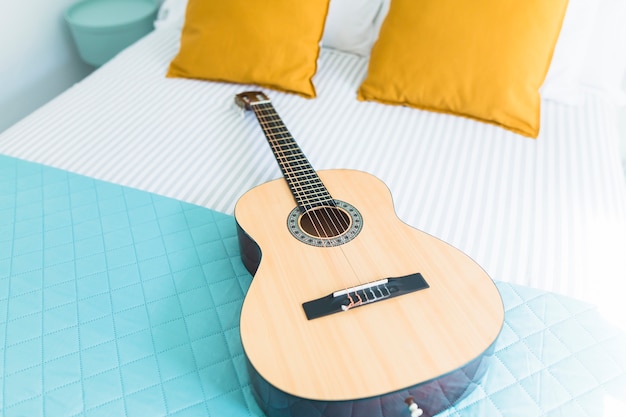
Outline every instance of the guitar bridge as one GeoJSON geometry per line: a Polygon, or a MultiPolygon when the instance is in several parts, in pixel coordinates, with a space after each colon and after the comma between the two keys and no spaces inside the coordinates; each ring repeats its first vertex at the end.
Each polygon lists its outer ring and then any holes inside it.
{"type": "Polygon", "coordinates": [[[317,318],[373,303],[396,297],[424,289],[430,287],[420,273],[416,273],[407,276],[392,278],[387,278],[369,283],[338,291],[328,295],[302,304],[304,310],[308,320],[312,320],[317,318]]]}

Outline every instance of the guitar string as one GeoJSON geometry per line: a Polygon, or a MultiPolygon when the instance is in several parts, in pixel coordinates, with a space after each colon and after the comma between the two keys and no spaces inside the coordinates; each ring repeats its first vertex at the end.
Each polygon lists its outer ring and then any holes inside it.
{"type": "MultiPolygon", "coordinates": [[[[289,149],[289,155],[287,155],[281,144],[277,143],[280,140],[286,141],[293,140],[293,138],[275,110],[272,105],[266,105],[267,109],[263,109],[262,106],[258,106],[259,112],[254,111],[264,131],[267,135],[271,145],[280,164],[284,169],[285,175],[289,178],[296,188],[304,189],[298,176],[296,171],[292,169],[293,164],[290,164],[288,157],[293,155],[294,150],[302,156],[304,160],[313,173],[320,184],[334,205],[332,198],[304,155],[294,140],[289,149]],[[278,129],[270,125],[274,122],[279,122],[279,127],[284,131],[274,131],[278,129]]],[[[319,224],[315,225],[315,221],[308,212],[308,215],[316,232],[319,237],[329,239],[327,231],[323,221],[319,217],[316,209],[312,209],[313,215],[319,224]],[[318,225],[322,229],[324,237],[319,230],[318,225]]],[[[356,291],[355,293],[359,300],[355,301],[344,283],[344,287],[349,303],[346,309],[351,308],[364,302],[356,291]]],[[[335,210],[329,210],[326,205],[322,207],[331,222],[336,234],[339,235],[341,231],[328,214],[328,211],[332,212],[339,223],[340,221],[337,217],[335,210]]],[[[363,283],[358,275],[342,247],[339,250],[348,264],[359,284],[363,283]]],[[[303,193],[298,189],[291,189],[302,200],[306,200],[306,196],[302,199],[303,193]]]]}
{"type": "MultiPolygon", "coordinates": [[[[278,140],[288,140],[293,138],[270,102],[266,103],[249,103],[268,137],[278,159],[286,174],[290,175],[290,179],[294,185],[299,186],[303,191],[302,183],[298,177],[296,171],[292,169],[288,159],[289,155],[283,150],[283,146],[278,143],[278,140]],[[283,128],[283,132],[276,133],[272,130],[277,128],[271,126],[271,122],[279,122],[278,128],[283,128]]],[[[331,239],[324,226],[324,223],[328,225],[328,222],[322,222],[317,212],[317,208],[304,212],[303,215],[313,210],[313,215],[318,223],[317,226],[309,213],[311,221],[317,235],[327,239],[331,239]],[[321,234],[318,226],[323,230],[321,234]]],[[[337,235],[342,233],[340,226],[334,222],[341,223],[335,210],[331,210],[328,206],[324,205],[322,209],[325,213],[337,235]]],[[[359,285],[363,283],[362,281],[344,250],[338,244],[338,248],[352,271],[359,285]]],[[[344,283],[344,289],[350,302],[349,307],[360,304],[362,300],[358,292],[355,293],[359,301],[354,301],[344,283]]],[[[310,164],[294,140],[295,147],[290,149],[289,152],[298,151],[304,158],[307,164],[310,168],[310,164]]],[[[302,201],[306,201],[307,199],[303,192],[297,189],[291,189],[302,201]]],[[[319,178],[314,170],[312,170],[314,174],[330,199],[334,204],[334,201],[319,178]]]]}
{"type": "MultiPolygon", "coordinates": [[[[275,151],[276,155],[283,170],[289,181],[293,186],[292,190],[296,197],[298,197],[302,206],[313,206],[312,201],[304,193],[307,186],[312,184],[309,182],[303,183],[295,170],[292,169],[293,165],[289,160],[289,156],[293,156],[294,147],[293,146],[288,150],[293,154],[287,155],[284,149],[283,145],[277,144],[278,140],[282,140],[291,138],[287,131],[279,132],[273,132],[276,127],[269,125],[273,122],[281,122],[279,117],[277,120],[271,113],[271,109],[264,109],[260,108],[259,120],[264,130],[268,134],[268,138],[272,147],[275,151]],[[270,115],[274,120],[269,119],[270,115]]],[[[323,225],[321,220],[318,215],[317,210],[312,210],[316,218],[317,223],[311,218],[312,224],[318,237],[328,239],[329,236],[323,225]]],[[[340,232],[337,225],[334,225],[336,234],[340,232]]],[[[307,214],[306,210],[303,214],[307,214]]]]}
{"type": "Polygon", "coordinates": [[[327,232],[328,226],[332,226],[334,230],[335,235],[338,236],[345,232],[341,229],[342,220],[337,216],[337,211],[331,208],[336,208],[334,201],[302,152],[294,141],[291,144],[290,153],[288,156],[283,148],[283,145],[277,144],[278,140],[288,141],[293,138],[274,109],[272,108],[266,110],[262,108],[264,121],[267,121],[268,115],[270,118],[269,123],[278,122],[279,126],[284,131],[276,132],[271,128],[266,127],[273,143],[273,148],[277,150],[283,166],[289,172],[291,183],[296,187],[301,187],[296,192],[305,206],[307,202],[313,207],[313,202],[301,190],[305,190],[308,186],[321,188],[325,200],[332,202],[333,206],[329,208],[323,204],[323,200],[319,197],[315,198],[322,203],[322,209],[325,213],[327,218],[331,223],[330,225],[324,219],[318,215],[318,208],[312,208],[304,213],[310,218],[317,234],[321,236],[318,227],[324,232],[324,238],[329,239],[330,237],[327,232]],[[294,164],[289,161],[289,156],[300,156],[304,161],[303,166],[313,172],[313,180],[318,184],[312,184],[309,179],[303,182],[301,180],[297,170],[293,170],[294,164]],[[315,220],[312,219],[310,211],[315,216],[315,220]]]}
{"type": "MultiPolygon", "coordinates": [[[[290,190],[296,195],[294,196],[300,199],[301,204],[306,204],[305,199],[300,190],[302,186],[296,177],[295,177],[288,160],[288,157],[285,153],[281,145],[276,144],[277,140],[276,135],[273,131],[274,127],[272,126],[267,114],[268,110],[263,108],[262,105],[258,104],[253,107],[258,120],[267,136],[271,146],[276,156],[285,176],[287,181],[296,186],[290,190]]],[[[313,226],[317,235],[321,236],[322,234],[314,222],[313,226]]]]}
{"type": "MultiPolygon", "coordinates": [[[[264,103],[254,103],[249,100],[245,93],[237,97],[245,102],[248,106],[241,106],[245,108],[252,109],[263,130],[267,137],[281,167],[284,167],[284,172],[290,174],[293,178],[293,172],[289,173],[290,167],[287,158],[282,148],[275,147],[277,141],[271,129],[268,125],[267,116],[268,112],[276,120],[285,128],[285,132],[288,134],[287,139],[293,140],[293,138],[275,110],[269,99],[265,98],[268,101],[264,103]],[[262,106],[267,104],[265,110],[262,106]]],[[[358,299],[356,303],[344,283],[344,290],[349,300],[349,304],[346,310],[362,303],[361,296],[356,292],[358,299]]],[[[339,249],[357,281],[360,285],[361,280],[353,265],[352,265],[343,248],[339,249]]],[[[300,191],[295,191],[295,194],[302,199],[300,191]]],[[[293,141],[297,151],[300,147],[293,141]]],[[[312,222],[314,228],[317,230],[317,226],[312,222]]],[[[317,173],[313,170],[313,174],[317,177],[317,173]]],[[[316,232],[320,237],[321,235],[318,230],[316,232]]],[[[343,275],[339,280],[344,281],[343,275]]],[[[317,218],[317,213],[313,213],[315,214],[317,218]]]]}

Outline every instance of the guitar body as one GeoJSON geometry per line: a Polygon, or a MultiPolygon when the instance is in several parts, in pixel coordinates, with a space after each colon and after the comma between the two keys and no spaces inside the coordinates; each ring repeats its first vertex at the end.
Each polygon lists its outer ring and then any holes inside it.
{"type": "Polygon", "coordinates": [[[473,260],[449,244],[405,224],[395,214],[391,195],[385,184],[372,175],[352,170],[319,171],[319,176],[334,199],[348,203],[360,212],[358,233],[350,240],[334,246],[318,246],[305,243],[295,237],[289,229],[289,217],[296,206],[292,192],[283,179],[272,181],[252,189],[242,196],[235,209],[244,264],[254,276],[241,311],[240,330],[255,395],[264,412],[270,417],[287,416],[410,416],[405,399],[411,395],[427,417],[432,416],[458,400],[482,375],[504,320],[503,302],[493,281],[473,260]],[[307,318],[302,304],[339,291],[386,278],[407,276],[419,272],[427,284],[427,288],[312,319],[307,318]]]}

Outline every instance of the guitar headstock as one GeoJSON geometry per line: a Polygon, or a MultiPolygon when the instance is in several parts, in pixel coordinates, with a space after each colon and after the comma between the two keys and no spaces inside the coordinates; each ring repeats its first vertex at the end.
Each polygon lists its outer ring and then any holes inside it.
{"type": "Polygon", "coordinates": [[[235,97],[235,103],[241,108],[247,110],[251,110],[254,105],[258,104],[269,103],[270,99],[262,92],[258,91],[251,91],[238,94],[235,97]]]}

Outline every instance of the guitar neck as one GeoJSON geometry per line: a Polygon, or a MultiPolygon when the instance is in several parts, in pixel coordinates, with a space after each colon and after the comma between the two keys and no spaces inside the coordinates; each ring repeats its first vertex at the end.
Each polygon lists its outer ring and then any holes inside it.
{"type": "Polygon", "coordinates": [[[335,206],[334,200],[311,165],[269,100],[249,104],[254,112],[265,135],[297,204],[303,212],[322,206],[335,206]]]}

